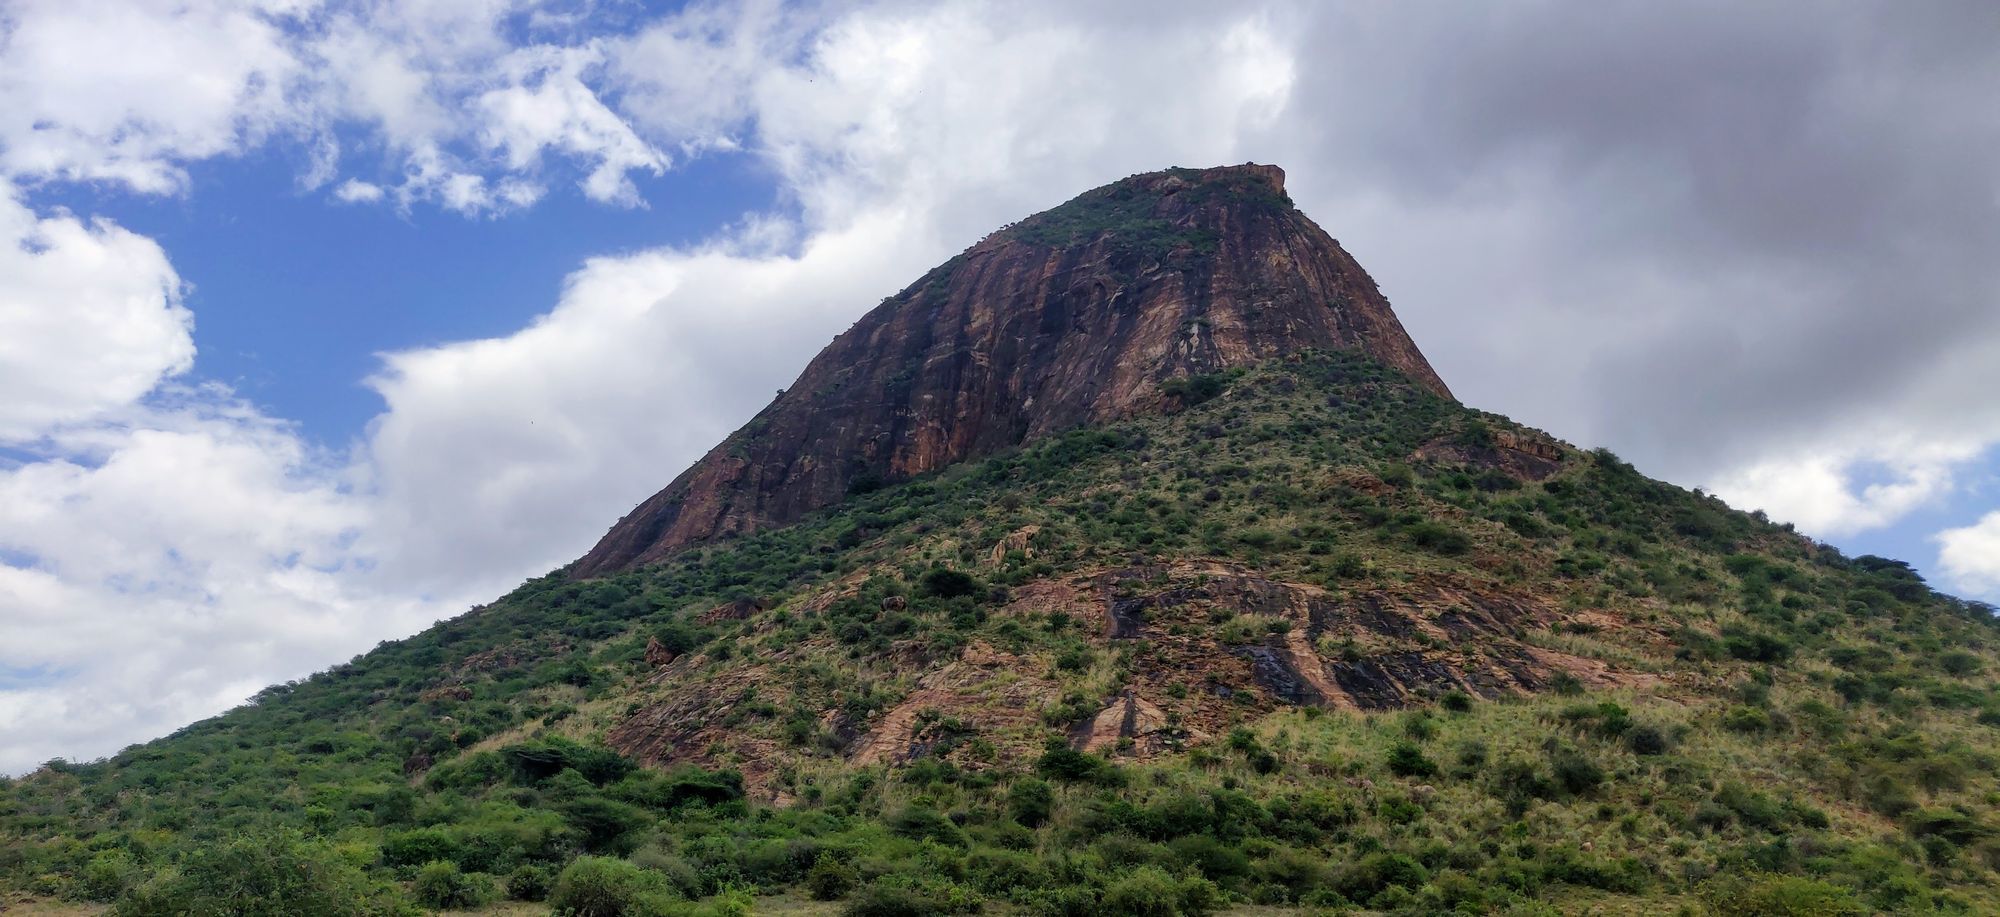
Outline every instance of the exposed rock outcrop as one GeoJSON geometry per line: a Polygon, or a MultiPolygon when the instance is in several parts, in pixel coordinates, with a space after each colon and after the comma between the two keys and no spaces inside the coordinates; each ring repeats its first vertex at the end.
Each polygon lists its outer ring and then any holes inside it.
{"type": "Polygon", "coordinates": [[[1450,396],[1368,275],[1332,238],[1290,204],[1277,166],[1252,165],[1201,170],[1173,170],[1130,177],[997,232],[881,304],[833,341],[773,403],[660,492],[618,522],[570,571],[588,577],[661,561],[691,544],[788,523],[851,494],[1078,426],[1180,403],[1200,395],[1162,385],[1307,349],[1359,349],[1443,397],[1450,396]]]}
{"type": "Polygon", "coordinates": [[[1428,443],[1418,449],[1415,457],[1427,461],[1496,469],[1523,481],[1540,481],[1551,477],[1563,467],[1565,452],[1553,440],[1502,430],[1486,431],[1479,442],[1444,440],[1428,443]]]}
{"type": "Polygon", "coordinates": [[[677,655],[666,647],[658,640],[657,636],[650,637],[644,651],[644,660],[650,666],[656,668],[665,666],[673,662],[677,655]]]}

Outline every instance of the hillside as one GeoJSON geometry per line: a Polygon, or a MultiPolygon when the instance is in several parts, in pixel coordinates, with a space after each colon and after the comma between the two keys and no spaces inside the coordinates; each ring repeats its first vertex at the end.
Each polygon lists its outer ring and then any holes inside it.
{"type": "MultiPolygon", "coordinates": [[[[1351,341],[1327,339],[1160,373],[1116,408],[924,470],[849,483],[833,502],[586,576],[578,565],[533,580],[491,604],[170,736],[89,765],[57,763],[0,787],[0,882],[37,897],[114,903],[115,913],[396,913],[514,898],[580,914],[736,913],[773,903],[861,915],[976,913],[1167,915],[1256,906],[1381,912],[1827,914],[1999,911],[2000,668],[1992,609],[1937,594],[1897,561],[1850,557],[1704,496],[1648,479],[1624,462],[1459,404],[1435,381],[1351,341]]],[[[1122,232],[1101,210],[1050,246],[1102,246],[1122,232]]],[[[1188,252],[1177,243],[1142,254],[1133,276],[1152,277],[1188,252]]]]}

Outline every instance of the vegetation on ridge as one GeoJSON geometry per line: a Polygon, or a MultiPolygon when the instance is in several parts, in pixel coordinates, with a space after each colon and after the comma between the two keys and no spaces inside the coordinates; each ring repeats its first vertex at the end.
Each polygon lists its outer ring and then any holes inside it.
{"type": "MultiPolygon", "coordinates": [[[[520,899],[572,914],[747,913],[757,896],[783,892],[850,913],[1198,914],[1247,903],[1340,911],[1562,913],[1590,908],[1725,914],[1983,913],[1999,909],[2000,695],[1992,609],[1934,594],[1902,563],[1836,552],[1708,498],[1649,480],[1609,454],[1564,452],[1553,476],[1529,480],[1476,457],[1530,431],[1430,395],[1358,355],[1320,354],[1177,384],[1179,411],[1071,433],[854,498],[802,523],[689,553],[660,566],[585,583],[543,576],[490,605],[170,736],[87,766],[58,762],[0,787],[0,883],[42,896],[111,903],[115,913],[400,913],[520,899]],[[1334,710],[1289,703],[1264,682],[1216,683],[1193,671],[1154,701],[1186,728],[1185,752],[1075,751],[1069,735],[1186,641],[1214,641],[1245,653],[1283,643],[1272,617],[1152,608],[1157,640],[1108,640],[1100,619],[1034,604],[1035,591],[1107,571],[1157,571],[1107,585],[1107,596],[1145,598],[1179,582],[1174,564],[1223,564],[1346,602],[1432,582],[1535,598],[1558,612],[1518,635],[1529,646],[1627,675],[1601,683],[1560,675],[1535,694],[1415,693],[1406,709],[1334,710]],[[918,709],[919,753],[898,764],[858,764],[849,758],[938,668],[986,646],[1056,690],[1027,720],[989,728],[983,707],[918,709]],[[609,732],[696,686],[709,691],[703,716],[729,738],[678,752],[683,764],[647,767],[605,744],[609,732]],[[664,671],[646,659],[649,640],[680,659],[664,671]]],[[[1448,666],[1460,649],[1418,632],[1394,642],[1323,646],[1334,660],[1411,653],[1448,666]]]]}

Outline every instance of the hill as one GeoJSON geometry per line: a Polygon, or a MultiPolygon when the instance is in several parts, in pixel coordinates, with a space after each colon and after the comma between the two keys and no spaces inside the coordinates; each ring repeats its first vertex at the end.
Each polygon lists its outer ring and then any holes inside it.
{"type": "MultiPolygon", "coordinates": [[[[1453,399],[1427,367],[1379,346],[1374,336],[1248,334],[1192,364],[1140,342],[1112,363],[1141,373],[995,439],[958,434],[991,413],[933,409],[937,396],[886,410],[967,446],[930,466],[845,464],[838,493],[798,469],[869,452],[846,426],[876,416],[871,400],[800,385],[698,466],[766,468],[752,477],[690,473],[670,488],[745,522],[663,536],[681,519],[655,497],[584,560],[451,621],[101,763],[52,765],[0,788],[0,877],[27,894],[114,903],[116,913],[390,913],[516,898],[579,914],[740,913],[781,894],[858,915],[956,913],[1168,915],[1255,906],[1391,912],[1822,914],[1999,911],[2000,695],[1992,609],[1937,594],[1897,561],[1857,558],[1453,399]]],[[[1106,331],[1221,297],[1143,295],[1234,262],[1274,264],[1265,242],[1224,257],[1240,210],[1296,212],[1226,171],[1143,175],[1007,229],[974,252],[1124,250],[1128,319],[1071,332],[1116,349],[1145,338],[1106,331]],[[1136,229],[1123,191],[1211,175],[1150,199],[1136,229]],[[1167,197],[1210,186],[1208,205],[1183,209],[1167,197]]],[[[1245,296],[1281,313],[1250,329],[1340,328],[1353,300],[1245,296]]],[[[842,336],[880,350],[923,282],[842,336]]],[[[952,345],[971,366],[1035,337],[1010,331],[952,345]]],[[[1002,312],[1062,304],[1037,293],[1002,312]]],[[[849,360],[879,386],[894,376],[849,360]]]]}

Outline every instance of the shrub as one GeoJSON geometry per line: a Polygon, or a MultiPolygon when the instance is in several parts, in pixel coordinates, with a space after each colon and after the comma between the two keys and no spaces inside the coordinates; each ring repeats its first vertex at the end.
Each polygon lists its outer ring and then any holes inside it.
{"type": "Polygon", "coordinates": [[[967,573],[940,566],[932,568],[923,575],[921,584],[924,591],[929,595],[946,599],[975,595],[979,590],[979,582],[967,573]]]}
{"type": "Polygon", "coordinates": [[[946,914],[969,913],[978,909],[982,902],[977,896],[948,883],[925,884],[900,876],[888,876],[861,887],[855,892],[842,912],[847,917],[935,917],[946,914]]]}
{"type": "Polygon", "coordinates": [[[1023,854],[987,848],[975,851],[966,858],[966,872],[969,881],[982,892],[1004,895],[1018,889],[1038,887],[1046,883],[1048,877],[1034,857],[1023,854]]]}
{"type": "Polygon", "coordinates": [[[510,746],[502,750],[502,755],[512,766],[518,779],[523,783],[535,784],[556,776],[565,770],[574,770],[591,783],[600,786],[619,779],[635,769],[637,764],[608,748],[588,746],[558,736],[510,746]]]}
{"type": "Polygon", "coordinates": [[[542,901],[547,897],[551,889],[554,877],[549,867],[535,864],[525,864],[516,868],[506,877],[505,886],[506,893],[509,898],[522,901],[542,901]]]}
{"type": "Polygon", "coordinates": [[[1219,890],[1208,880],[1190,877],[1176,878],[1155,866],[1143,866],[1105,888],[1097,913],[1113,917],[1198,917],[1213,911],[1221,897],[1219,890]]]}
{"type": "Polygon", "coordinates": [[[886,819],[887,825],[895,834],[915,840],[931,840],[947,846],[964,847],[968,842],[964,831],[942,814],[932,809],[912,805],[897,812],[886,819]]]}
{"type": "Polygon", "coordinates": [[[1846,890],[1817,880],[1802,877],[1801,876],[1730,876],[1712,880],[1703,887],[1701,895],[1715,917],[1857,917],[1871,912],[1846,890]]]}
{"type": "Polygon", "coordinates": [[[1724,650],[1730,655],[1740,660],[1764,663],[1781,663],[1789,659],[1792,649],[1789,643],[1781,638],[1767,633],[1733,629],[1725,630],[1722,643],[1724,650]]]}
{"type": "Polygon", "coordinates": [[[855,869],[827,853],[822,852],[806,875],[804,883],[808,894],[815,900],[830,901],[844,897],[855,885],[858,878],[855,869]]]}
{"type": "Polygon", "coordinates": [[[1769,730],[1772,725],[1769,715],[1761,708],[1746,706],[1736,706],[1724,713],[1723,726],[1733,731],[1745,733],[1760,733],[1769,730]]]}
{"type": "Polygon", "coordinates": [[[1229,377],[1225,374],[1214,373],[1171,378],[1160,385],[1162,394],[1179,400],[1183,407],[1190,407],[1206,402],[1221,394],[1226,388],[1229,377]]]}
{"type": "Polygon", "coordinates": [[[1588,793],[1604,781],[1605,777],[1603,770],[1581,752],[1568,748],[1557,748],[1549,754],[1551,770],[1557,784],[1569,793],[1579,795],[1588,793]]]}
{"type": "Polygon", "coordinates": [[[1456,555],[1466,553],[1471,547],[1471,540],[1465,533],[1436,522],[1424,521],[1407,527],[1404,533],[1414,545],[1444,555],[1456,555]]]}
{"type": "Polygon", "coordinates": [[[1366,856],[1343,870],[1336,880],[1336,890],[1353,900],[1368,901],[1389,888],[1413,889],[1422,886],[1429,878],[1429,870],[1409,856],[1397,853],[1377,852],[1366,856]]]}
{"type": "Polygon", "coordinates": [[[469,909],[481,907],[493,901],[495,897],[491,880],[483,874],[468,874],[461,871],[456,864],[446,861],[433,861],[419,869],[412,887],[412,893],[419,904],[438,909],[469,909]]]}
{"type": "Polygon", "coordinates": [[[442,828],[431,827],[391,834],[385,838],[382,847],[383,862],[390,866],[416,866],[435,861],[455,861],[460,852],[460,844],[455,834],[442,828]]]}
{"type": "Polygon", "coordinates": [[[1624,739],[1628,749],[1634,754],[1644,756],[1653,756],[1665,754],[1671,747],[1670,740],[1664,731],[1650,725],[1636,725],[1626,732],[1624,739]]]}
{"type": "Polygon", "coordinates": [[[228,914],[234,917],[290,917],[301,914],[354,917],[407,913],[408,907],[392,889],[374,882],[324,844],[306,841],[292,831],[274,834],[245,836],[234,841],[195,849],[173,869],[164,870],[120,899],[111,912],[118,917],[166,917],[193,914],[228,914]]]}
{"type": "Polygon", "coordinates": [[[1008,807],[1011,817],[1020,824],[1032,828],[1038,827],[1047,822],[1053,811],[1054,802],[1052,789],[1048,783],[1036,779],[1028,778],[1017,781],[1008,792],[1008,807]]]}
{"type": "Polygon", "coordinates": [[[1390,771],[1396,775],[1408,777],[1430,777],[1438,774],[1438,766],[1424,754],[1421,748],[1409,741],[1400,741],[1391,748],[1387,758],[1387,765],[1390,771]]]}
{"type": "Polygon", "coordinates": [[[1058,741],[1052,741],[1037,762],[1037,771],[1046,776],[1065,781],[1095,781],[1105,779],[1112,768],[1109,763],[1098,757],[1073,750],[1058,741]]]}
{"type": "Polygon", "coordinates": [[[1222,841],[1205,834],[1192,834],[1173,839],[1168,846],[1177,861],[1211,879],[1225,880],[1239,878],[1250,873],[1251,866],[1249,857],[1239,845],[1222,841]]]}
{"type": "Polygon", "coordinates": [[[560,873],[548,900],[551,909],[568,917],[653,917],[667,913],[676,897],[664,877],[621,859],[585,855],[574,861],[560,873]]]}
{"type": "Polygon", "coordinates": [[[97,854],[84,867],[79,876],[75,892],[87,901],[106,903],[116,900],[140,880],[139,871],[128,854],[121,850],[107,850],[97,854]]]}

